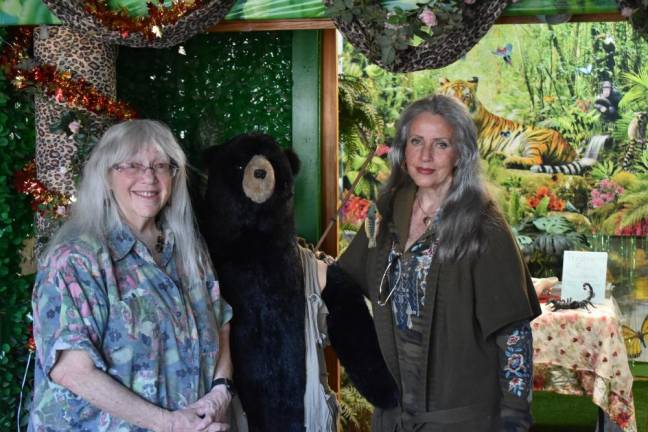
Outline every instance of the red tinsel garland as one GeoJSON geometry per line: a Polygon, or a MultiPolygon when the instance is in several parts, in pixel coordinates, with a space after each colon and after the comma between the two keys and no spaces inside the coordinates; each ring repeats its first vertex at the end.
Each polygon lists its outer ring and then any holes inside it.
{"type": "MultiPolygon", "coordinates": [[[[98,115],[106,115],[117,120],[125,120],[137,117],[136,111],[125,103],[117,101],[104,95],[82,78],[74,79],[70,72],[61,72],[54,66],[48,64],[30,67],[28,65],[31,60],[28,53],[33,35],[33,27],[18,27],[12,31],[0,56],[0,66],[6,77],[18,89],[33,87],[41,89],[46,95],[54,97],[57,102],[65,104],[70,107],[83,108],[98,115]]],[[[67,195],[55,191],[51,191],[41,182],[37,179],[35,163],[32,161],[21,170],[15,173],[14,183],[17,192],[32,196],[32,208],[44,217],[61,218],[66,216],[71,200],[67,195]]]]}
{"type": "Polygon", "coordinates": [[[164,0],[158,0],[159,6],[152,2],[147,2],[148,16],[134,18],[130,16],[127,9],[111,10],[106,0],[87,0],[84,5],[84,10],[92,15],[106,27],[120,33],[122,37],[126,38],[132,33],[142,33],[144,37],[150,40],[161,36],[164,26],[174,24],[182,17],[204,6],[207,2],[203,0],[180,1],[174,0],[174,4],[167,8],[163,6],[164,0]]]}
{"type": "Polygon", "coordinates": [[[44,217],[51,217],[56,219],[65,217],[67,214],[67,209],[73,200],[66,195],[55,191],[49,191],[36,177],[36,164],[32,161],[23,168],[15,173],[14,178],[14,187],[20,193],[30,196],[32,199],[31,205],[33,210],[37,212],[44,217]]]}
{"type": "Polygon", "coordinates": [[[83,108],[98,115],[105,115],[120,120],[130,119],[137,116],[135,110],[125,103],[117,101],[103,94],[85,80],[81,78],[73,78],[70,72],[61,72],[53,65],[48,64],[31,67],[25,67],[22,63],[27,63],[29,59],[27,45],[31,42],[33,32],[31,28],[20,27],[9,40],[0,57],[0,64],[6,76],[18,90],[30,87],[36,87],[41,89],[46,95],[54,97],[57,102],[66,104],[72,107],[83,108]]]}

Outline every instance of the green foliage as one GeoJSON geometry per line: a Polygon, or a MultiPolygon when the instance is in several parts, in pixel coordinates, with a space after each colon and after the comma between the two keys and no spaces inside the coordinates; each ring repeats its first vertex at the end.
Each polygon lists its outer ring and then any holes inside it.
{"type": "MultiPolygon", "coordinates": [[[[28,331],[32,278],[20,276],[21,249],[24,239],[32,233],[33,213],[25,197],[18,195],[12,185],[12,175],[34,156],[35,133],[33,105],[31,100],[16,94],[10,89],[4,77],[0,76],[0,163],[0,299],[0,375],[2,382],[0,386],[0,406],[4,406],[0,414],[0,430],[15,430],[15,417],[19,390],[26,364],[28,331]]],[[[27,390],[32,386],[28,383],[27,390]]]]}
{"type": "Polygon", "coordinates": [[[342,74],[338,76],[339,88],[339,94],[338,98],[339,108],[339,129],[343,160],[348,163],[353,156],[366,155],[370,147],[374,147],[376,143],[381,141],[384,124],[382,119],[378,114],[368,98],[369,89],[363,80],[358,77],[342,74]],[[365,142],[369,137],[374,138],[374,143],[365,142]]]}
{"type": "MultiPolygon", "coordinates": [[[[520,248],[528,262],[532,274],[537,277],[554,275],[559,274],[562,260],[562,255],[565,250],[580,249],[587,247],[588,243],[586,236],[576,231],[576,227],[564,217],[556,214],[547,215],[545,203],[544,208],[539,210],[536,207],[536,215],[527,218],[513,227],[513,231],[520,248]]],[[[537,207],[543,206],[542,201],[549,200],[545,197],[537,207]]]]}
{"type": "Polygon", "coordinates": [[[50,128],[50,131],[56,133],[64,133],[68,139],[73,139],[77,148],[72,161],[72,170],[77,181],[81,173],[82,168],[95,144],[99,141],[98,131],[91,129],[92,122],[89,116],[83,112],[78,110],[65,110],[62,114],[58,121],[53,123],[50,128]]]}
{"type": "Polygon", "coordinates": [[[520,222],[524,215],[525,209],[523,203],[523,198],[518,190],[513,190],[510,194],[508,203],[506,210],[506,217],[509,224],[516,225],[520,222]]]}
{"type": "Polygon", "coordinates": [[[574,147],[577,152],[581,153],[588,143],[590,138],[594,135],[601,134],[603,130],[599,112],[594,110],[584,111],[576,106],[569,105],[562,110],[553,117],[544,122],[543,125],[558,130],[565,139],[574,147]]]}
{"type": "Polygon", "coordinates": [[[342,426],[342,430],[350,430],[350,428],[358,432],[370,432],[371,416],[373,412],[373,406],[365,399],[350,382],[344,369],[342,369],[341,380],[341,387],[338,400],[340,409],[340,414],[342,426]]]}
{"type": "Polygon", "coordinates": [[[648,109],[648,67],[644,67],[638,73],[628,72],[624,72],[622,76],[625,82],[629,87],[619,103],[619,107],[633,111],[642,111],[648,109]]]}
{"type": "MultiPolygon", "coordinates": [[[[361,179],[353,192],[356,195],[372,200],[377,198],[380,185],[387,179],[390,169],[386,161],[379,157],[374,156],[368,166],[361,179]]],[[[345,176],[351,185],[360,173],[360,169],[366,157],[356,156],[349,161],[349,163],[345,169],[345,176]]]]}
{"type": "Polygon", "coordinates": [[[631,226],[645,219],[648,219],[648,176],[643,175],[638,178],[638,182],[633,185],[632,189],[621,196],[618,201],[623,206],[617,217],[619,228],[623,228],[631,226]]]}
{"type": "Polygon", "coordinates": [[[374,56],[379,57],[386,66],[393,63],[398,52],[406,49],[410,46],[415,45],[417,40],[423,40],[432,42],[442,33],[463,28],[463,12],[469,7],[465,2],[456,0],[425,0],[418,3],[414,9],[404,9],[397,7],[390,11],[386,10],[381,3],[371,0],[333,0],[332,4],[327,7],[327,14],[332,17],[337,17],[348,23],[355,19],[362,21],[366,37],[370,40],[369,48],[374,56]],[[419,17],[421,13],[432,14],[435,23],[424,23],[419,17]]]}
{"type": "Polygon", "coordinates": [[[620,167],[612,161],[608,160],[604,160],[606,161],[599,162],[594,165],[591,171],[591,177],[598,181],[605,179],[611,179],[614,175],[620,171],[620,167]]]}
{"type": "Polygon", "coordinates": [[[634,171],[640,174],[648,174],[648,149],[647,149],[642,152],[642,153],[640,157],[636,161],[633,167],[634,171]]]}
{"type": "MultiPolygon", "coordinates": [[[[383,121],[368,98],[370,91],[364,81],[358,77],[347,75],[339,75],[339,111],[340,139],[343,169],[343,173],[349,185],[355,181],[366,158],[375,151],[378,145],[384,143],[384,137],[382,133],[384,126],[383,121]]],[[[389,167],[383,158],[374,156],[359,181],[353,193],[368,199],[375,200],[380,184],[386,179],[389,173],[389,167]]]]}

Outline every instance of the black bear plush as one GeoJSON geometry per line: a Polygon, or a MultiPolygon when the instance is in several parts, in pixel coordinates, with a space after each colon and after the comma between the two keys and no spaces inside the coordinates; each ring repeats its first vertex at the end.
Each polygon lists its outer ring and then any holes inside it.
{"type": "Polygon", "coordinates": [[[234,310],[230,339],[231,351],[234,367],[234,380],[252,431],[304,431],[304,409],[303,396],[306,383],[305,361],[305,302],[302,272],[295,239],[293,203],[294,177],[299,168],[299,160],[292,151],[281,149],[270,136],[262,135],[242,135],[207,151],[206,156],[209,171],[208,184],[203,205],[202,227],[220,282],[223,295],[234,310]]]}
{"type": "MultiPolygon", "coordinates": [[[[264,432],[305,431],[304,395],[307,382],[305,330],[306,310],[303,256],[296,243],[293,206],[294,177],[299,169],[299,160],[291,150],[282,150],[269,135],[242,135],[205,152],[209,175],[205,198],[199,203],[201,227],[220,281],[222,293],[234,310],[230,337],[231,353],[234,366],[234,381],[247,415],[250,430],[264,432]]],[[[330,339],[351,380],[371,403],[382,408],[396,407],[398,389],[382,358],[371,318],[359,287],[335,265],[328,270],[328,282],[321,295],[329,310],[327,322],[330,339]]],[[[313,430],[328,431],[324,426],[315,426],[313,430]]]]}

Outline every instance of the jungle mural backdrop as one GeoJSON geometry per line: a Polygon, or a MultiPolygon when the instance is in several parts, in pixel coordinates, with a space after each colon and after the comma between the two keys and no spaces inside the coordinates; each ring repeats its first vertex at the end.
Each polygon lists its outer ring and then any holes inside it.
{"type": "Polygon", "coordinates": [[[395,120],[409,102],[436,92],[456,96],[466,105],[477,125],[484,172],[491,185],[492,191],[512,227],[534,277],[561,276],[563,250],[592,250],[609,252],[608,279],[624,317],[624,329],[630,358],[647,361],[648,311],[648,150],[646,143],[646,126],[648,122],[648,46],[626,23],[574,23],[557,25],[497,25],[464,58],[444,69],[406,74],[391,74],[368,63],[347,44],[344,49],[340,82],[340,118],[344,187],[349,189],[368,151],[375,151],[369,171],[358,184],[343,211],[343,245],[359,227],[389,170],[386,160],[395,120]]]}

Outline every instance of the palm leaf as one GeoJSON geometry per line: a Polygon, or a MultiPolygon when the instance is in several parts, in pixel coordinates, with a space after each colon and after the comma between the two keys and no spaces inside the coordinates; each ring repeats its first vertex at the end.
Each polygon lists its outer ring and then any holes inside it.
{"type": "Polygon", "coordinates": [[[633,105],[637,105],[641,108],[646,107],[648,99],[648,67],[643,67],[638,73],[628,72],[623,72],[622,77],[626,83],[630,85],[630,87],[622,98],[619,104],[619,108],[631,108],[633,105]]]}
{"type": "Polygon", "coordinates": [[[547,233],[552,235],[559,234],[563,234],[573,229],[573,227],[564,217],[558,216],[548,216],[533,220],[533,225],[539,230],[547,233]]]}
{"type": "Polygon", "coordinates": [[[631,209],[626,210],[619,224],[620,228],[625,228],[633,225],[647,218],[648,218],[648,201],[631,209]]]}

